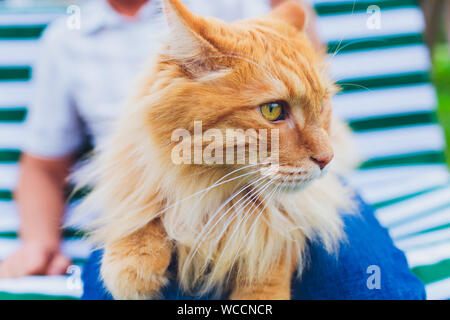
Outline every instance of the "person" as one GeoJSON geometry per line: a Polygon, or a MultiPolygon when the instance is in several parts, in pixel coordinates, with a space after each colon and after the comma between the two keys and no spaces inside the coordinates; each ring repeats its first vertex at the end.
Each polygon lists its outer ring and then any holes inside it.
{"type": "Polygon", "coordinates": [[[20,236],[23,244],[19,250],[0,265],[0,277],[19,277],[29,275],[51,275],[64,274],[71,261],[60,251],[61,227],[65,205],[65,189],[66,179],[75,160],[76,154],[85,141],[87,135],[93,136],[93,143],[107,132],[108,123],[117,112],[119,107],[118,101],[124,98],[135,74],[139,72],[140,65],[148,56],[152,44],[143,40],[151,28],[145,20],[151,21],[157,10],[154,1],[140,0],[125,1],[117,0],[89,2],[83,9],[81,30],[68,30],[65,19],[60,19],[47,29],[42,40],[41,57],[34,71],[34,78],[36,82],[35,94],[27,121],[28,133],[20,164],[21,170],[18,186],[15,194],[21,218],[20,236]]]}
{"type": "MultiPolygon", "coordinates": [[[[150,33],[160,33],[158,18],[161,13],[157,0],[95,0],[82,7],[82,26],[80,30],[69,30],[62,18],[47,29],[43,37],[42,57],[35,69],[36,95],[29,115],[28,138],[21,161],[20,181],[15,195],[18,203],[22,221],[20,233],[23,243],[22,247],[0,265],[0,277],[9,278],[30,275],[49,275],[64,274],[71,261],[60,250],[61,228],[65,206],[64,191],[66,178],[75,160],[75,156],[89,136],[95,146],[104,139],[120,109],[120,103],[126,96],[144,63],[157,47],[157,41],[151,41],[150,33]]],[[[361,209],[361,217],[347,217],[345,221],[348,241],[342,244],[338,257],[329,255],[320,245],[311,243],[310,255],[311,263],[301,278],[297,278],[293,284],[293,298],[312,299],[423,299],[425,295],[423,285],[410,273],[403,253],[395,248],[387,232],[381,227],[373,216],[373,212],[358,198],[361,209]],[[367,267],[377,265],[383,273],[382,288],[373,290],[366,283],[367,267]]],[[[284,0],[226,0],[222,1],[184,0],[186,4],[197,13],[221,18],[230,21],[266,13],[270,8],[280,4],[284,0]]],[[[87,263],[83,277],[85,299],[111,299],[99,279],[99,263],[102,251],[95,251],[87,263]]],[[[197,298],[181,294],[175,282],[163,290],[166,299],[197,298]]]]}

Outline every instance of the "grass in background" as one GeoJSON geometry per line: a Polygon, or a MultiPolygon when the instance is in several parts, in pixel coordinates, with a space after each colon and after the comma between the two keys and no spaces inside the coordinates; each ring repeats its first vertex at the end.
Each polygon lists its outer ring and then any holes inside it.
{"type": "Polygon", "coordinates": [[[450,59],[448,47],[444,43],[436,46],[433,59],[434,61],[433,80],[437,90],[438,94],[439,107],[438,112],[440,121],[445,131],[447,143],[447,163],[450,167],[450,59]]]}

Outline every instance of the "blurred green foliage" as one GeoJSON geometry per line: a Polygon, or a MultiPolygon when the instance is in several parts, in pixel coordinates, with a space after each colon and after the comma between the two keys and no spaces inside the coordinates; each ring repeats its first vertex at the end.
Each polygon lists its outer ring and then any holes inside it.
{"type": "Polygon", "coordinates": [[[447,162],[450,167],[450,56],[449,49],[446,44],[440,44],[435,47],[433,58],[433,80],[437,90],[438,95],[439,107],[438,112],[440,121],[445,131],[447,142],[447,162]]]}

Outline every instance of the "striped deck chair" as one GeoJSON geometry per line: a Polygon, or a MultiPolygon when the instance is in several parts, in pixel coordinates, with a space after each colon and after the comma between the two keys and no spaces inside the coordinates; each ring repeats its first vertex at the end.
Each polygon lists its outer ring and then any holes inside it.
{"type": "MultiPolygon", "coordinates": [[[[316,0],[312,1],[319,16],[317,26],[322,37],[329,45],[332,75],[342,87],[342,91],[334,100],[336,112],[350,123],[364,160],[363,166],[348,179],[376,209],[377,218],[388,228],[397,246],[405,251],[412,271],[425,283],[429,299],[450,299],[450,184],[443,151],[445,143],[442,131],[436,121],[435,110],[437,105],[435,92],[429,78],[430,60],[422,39],[424,24],[422,15],[415,0],[316,0]],[[367,8],[376,4],[381,10],[381,28],[369,28],[367,8]]],[[[64,11],[58,10],[45,10],[26,12],[0,10],[0,262],[19,245],[17,233],[19,222],[16,206],[12,200],[11,193],[16,184],[21,143],[23,139],[22,125],[30,97],[30,73],[38,43],[38,38],[46,24],[64,11]]],[[[76,278],[77,272],[67,277],[32,277],[16,280],[0,280],[0,299],[78,299],[81,294],[76,278]]],[[[63,250],[80,266],[89,253],[89,247],[72,232],[66,232],[63,250]]]]}
{"type": "MultiPolygon", "coordinates": [[[[12,198],[12,193],[17,183],[19,167],[18,163],[21,147],[24,140],[23,124],[27,113],[27,107],[32,95],[32,84],[30,80],[32,67],[38,54],[39,38],[43,30],[51,21],[65,13],[64,8],[53,8],[13,9],[0,7],[0,261],[16,250],[20,243],[17,236],[17,232],[20,223],[16,206],[12,198]]],[[[82,293],[79,280],[79,269],[75,267],[71,269],[72,276],[66,277],[29,277],[17,280],[0,280],[0,299],[78,299],[82,293]]],[[[66,232],[62,250],[73,259],[75,265],[81,265],[86,259],[91,249],[72,232],[66,232]]]]}

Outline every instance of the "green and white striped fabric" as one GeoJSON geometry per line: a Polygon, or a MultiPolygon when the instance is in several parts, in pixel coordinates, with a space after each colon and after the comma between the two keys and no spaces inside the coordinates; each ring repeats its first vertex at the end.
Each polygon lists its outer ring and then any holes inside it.
{"type": "MultiPolygon", "coordinates": [[[[442,131],[436,120],[435,111],[437,104],[435,91],[429,79],[430,60],[422,39],[424,24],[423,18],[415,0],[315,0],[314,4],[319,16],[317,27],[322,38],[328,42],[333,76],[343,88],[334,101],[336,112],[350,123],[364,160],[361,169],[350,177],[351,183],[356,186],[366,200],[376,208],[376,214],[381,223],[388,228],[397,246],[405,251],[412,271],[425,282],[429,299],[450,299],[450,182],[443,152],[445,143],[442,131]],[[369,15],[366,10],[371,4],[381,7],[381,29],[371,29],[366,26],[369,15]]],[[[22,127],[31,93],[30,73],[36,53],[39,36],[44,28],[60,12],[44,10],[40,12],[16,13],[0,9],[0,261],[20,245],[17,235],[19,223],[16,206],[11,197],[17,180],[18,160],[24,133],[22,127]]],[[[71,277],[30,277],[18,280],[0,280],[0,299],[30,298],[35,299],[77,299],[82,292],[70,285],[71,277]]],[[[73,232],[69,230],[62,249],[80,266],[89,253],[89,247],[73,232]]]]}
{"type": "MultiPolygon", "coordinates": [[[[27,113],[27,109],[32,95],[31,70],[37,54],[39,44],[38,40],[46,25],[57,17],[64,13],[64,8],[45,8],[21,10],[16,10],[0,7],[0,261],[12,253],[21,244],[16,234],[20,223],[16,205],[12,199],[12,191],[16,187],[19,168],[18,161],[24,137],[23,123],[27,113]]],[[[29,277],[18,280],[0,280],[0,299],[78,299],[82,293],[75,278],[79,274],[75,272],[72,277],[29,277]]],[[[81,265],[89,255],[90,249],[75,232],[67,231],[63,245],[63,250],[73,259],[75,264],[81,265]]]]}
{"type": "Polygon", "coordinates": [[[405,251],[412,271],[425,283],[429,299],[450,299],[450,183],[444,155],[445,142],[442,130],[437,122],[435,112],[437,104],[435,91],[429,80],[430,61],[429,54],[422,41],[424,21],[416,2],[411,0],[360,1],[325,1],[319,0],[314,2],[320,17],[318,23],[320,34],[328,41],[330,53],[335,54],[331,59],[333,76],[344,89],[335,99],[334,105],[340,116],[348,121],[354,131],[364,162],[360,170],[351,177],[351,181],[358,189],[366,200],[376,208],[376,216],[383,225],[387,227],[397,246],[405,251]],[[367,9],[371,4],[381,7],[380,29],[371,29],[366,26],[369,16],[367,9]]]}

